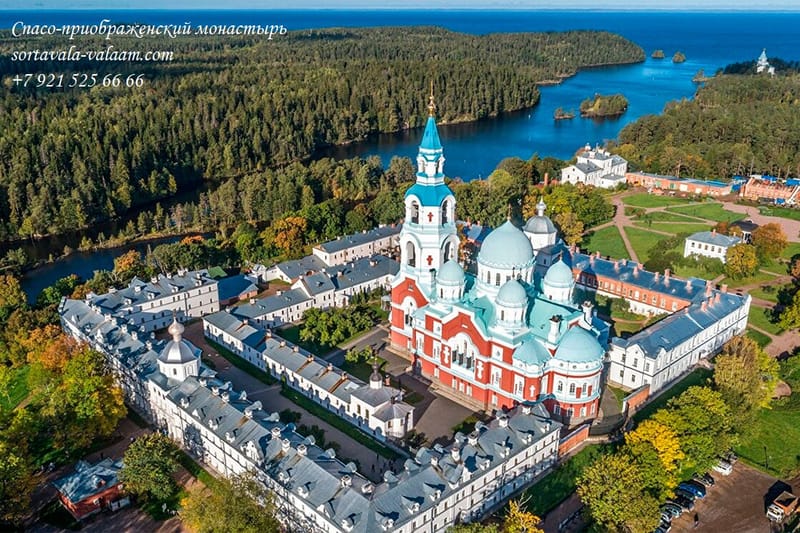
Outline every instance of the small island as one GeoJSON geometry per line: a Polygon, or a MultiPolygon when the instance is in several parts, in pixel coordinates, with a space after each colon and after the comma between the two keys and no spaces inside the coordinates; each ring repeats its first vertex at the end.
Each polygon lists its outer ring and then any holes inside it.
{"type": "Polygon", "coordinates": [[[682,63],[686,61],[686,56],[680,51],[676,51],[672,58],[672,62],[675,63],[682,63]]]}
{"type": "Polygon", "coordinates": [[[699,69],[695,75],[691,80],[695,83],[703,83],[711,79],[707,76],[706,76],[703,69],[699,69]]]}
{"type": "Polygon", "coordinates": [[[587,118],[598,118],[613,117],[621,115],[628,109],[628,100],[621,94],[615,94],[610,96],[595,94],[594,99],[590,98],[583,101],[580,106],[580,112],[582,117],[587,118]]]}
{"type": "Polygon", "coordinates": [[[665,57],[664,51],[661,49],[657,49],[651,54],[651,58],[656,59],[664,59],[665,57]]]}
{"type": "Polygon", "coordinates": [[[572,110],[565,110],[561,107],[558,107],[554,113],[554,120],[564,120],[571,119],[575,118],[575,112],[572,110]]]}

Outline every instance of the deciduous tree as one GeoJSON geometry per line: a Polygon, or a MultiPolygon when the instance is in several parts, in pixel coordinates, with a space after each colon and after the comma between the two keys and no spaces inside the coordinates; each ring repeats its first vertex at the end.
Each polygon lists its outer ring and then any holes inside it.
{"type": "Polygon", "coordinates": [[[504,533],[545,533],[539,526],[542,521],[538,516],[524,509],[519,500],[511,500],[504,519],[503,528],[504,533]]]}
{"type": "Polygon", "coordinates": [[[157,432],[141,436],[132,443],[125,452],[123,460],[124,464],[119,477],[125,484],[126,490],[132,493],[157,500],[166,500],[172,496],[177,489],[177,485],[172,476],[179,466],[176,457],[178,450],[170,438],[157,432]]]}
{"type": "Polygon", "coordinates": [[[726,274],[734,279],[739,279],[753,275],[758,267],[758,260],[755,247],[749,244],[741,243],[728,248],[726,255],[726,262],[725,266],[726,274]]]}
{"type": "Polygon", "coordinates": [[[790,305],[789,303],[781,312],[779,316],[779,324],[781,328],[787,330],[800,328],[800,290],[793,295],[790,305]]]}
{"type": "Polygon", "coordinates": [[[729,406],[741,430],[746,430],[750,418],[759,408],[768,407],[779,375],[779,366],[776,360],[768,355],[748,336],[739,336],[733,338],[724,345],[722,351],[715,359],[714,380],[716,386],[729,406]]]}
{"type": "Polygon", "coordinates": [[[31,494],[36,483],[33,474],[30,459],[24,449],[10,442],[0,441],[0,523],[9,526],[18,525],[24,516],[28,513],[31,494]]]}
{"type": "Polygon", "coordinates": [[[181,518],[191,529],[199,533],[269,533],[281,531],[279,523],[274,516],[274,507],[271,492],[250,472],[230,478],[219,478],[210,488],[196,487],[190,491],[189,495],[182,503],[181,518]]]}
{"type": "Polygon", "coordinates": [[[767,223],[755,229],[752,233],[752,241],[758,256],[762,261],[773,258],[778,257],[788,245],[788,240],[780,225],[776,223],[767,223]]]}
{"type": "Polygon", "coordinates": [[[584,230],[584,224],[578,219],[576,214],[572,212],[563,212],[554,216],[553,221],[560,231],[562,237],[567,244],[572,245],[578,244],[582,241],[582,237],[584,230]]]}

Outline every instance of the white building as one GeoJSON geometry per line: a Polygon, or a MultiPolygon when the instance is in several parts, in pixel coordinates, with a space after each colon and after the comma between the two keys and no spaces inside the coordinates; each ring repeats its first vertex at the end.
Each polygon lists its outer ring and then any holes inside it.
{"type": "Polygon", "coordinates": [[[734,336],[745,333],[751,300],[750,295],[742,296],[712,289],[708,290],[698,295],[690,306],[669,316],[626,339],[615,338],[611,340],[608,356],[609,364],[608,380],[612,383],[630,388],[637,388],[648,383],[652,395],[686,372],[701,359],[710,357],[719,352],[724,344],[734,336]]]}
{"type": "Polygon", "coordinates": [[[588,143],[583,149],[576,154],[577,160],[575,164],[562,169],[561,183],[566,183],[591,185],[596,187],[610,189],[620,184],[626,183],[627,161],[621,157],[610,153],[597,145],[593,150],[588,143]]]}
{"type": "Polygon", "coordinates": [[[382,225],[372,229],[346,236],[314,246],[312,253],[323,261],[328,266],[340,265],[348,262],[382,253],[388,253],[399,244],[398,238],[401,228],[401,224],[393,224],[389,225],[382,225]]]}
{"type": "Polygon", "coordinates": [[[250,470],[274,493],[278,519],[298,532],[382,533],[443,532],[456,523],[477,520],[556,463],[561,425],[552,421],[541,404],[520,406],[486,424],[476,424],[476,430],[466,436],[458,432],[452,445],[420,449],[397,475],[385,471],[382,482],[374,484],[359,473],[355,464],[339,462],[333,449],[322,450],[311,437],[298,435],[293,424],[282,424],[277,413],[268,411],[269,407],[247,399],[246,391],[237,391],[199,361],[199,351],[182,337],[182,326],[176,322],[171,326],[172,341],[143,340],[144,331],[130,330],[122,319],[103,314],[94,303],[63,298],[59,310],[64,331],[103,353],[118,376],[128,403],[214,471],[227,476],[250,470]]]}
{"type": "Polygon", "coordinates": [[[771,75],[775,75],[775,67],[769,65],[765,47],[762,52],[756,62],[756,72],[759,73],[766,72],[771,75]]]}
{"type": "Polygon", "coordinates": [[[261,330],[225,310],[205,317],[203,322],[205,335],[254,365],[295,389],[352,424],[381,440],[391,437],[401,438],[414,427],[413,407],[402,401],[402,391],[383,384],[383,378],[375,371],[367,384],[297,346],[275,335],[270,331],[261,330]]]}
{"type": "Polygon", "coordinates": [[[726,261],[726,255],[729,248],[742,242],[741,237],[729,236],[717,233],[716,230],[695,233],[685,239],[684,257],[695,256],[701,256],[718,259],[724,264],[726,261]]]}
{"type": "Polygon", "coordinates": [[[180,271],[176,274],[159,275],[146,282],[134,277],[126,288],[118,290],[112,289],[104,295],[89,294],[86,299],[90,304],[98,307],[101,312],[124,320],[132,328],[138,329],[142,327],[148,332],[167,327],[172,320],[174,312],[181,319],[188,317],[199,317],[220,310],[219,299],[218,282],[209,276],[206,270],[197,271],[180,271]]]}
{"type": "MultiPolygon", "coordinates": [[[[245,318],[267,327],[274,327],[300,320],[305,312],[311,308],[343,307],[349,305],[352,297],[357,294],[370,292],[378,288],[388,289],[399,268],[399,263],[383,255],[375,255],[340,265],[324,268],[317,272],[309,272],[298,274],[290,289],[261,299],[251,299],[250,303],[232,308],[232,312],[241,318],[245,318]]],[[[295,267],[287,268],[284,262],[282,269],[289,274],[298,271],[295,267]]],[[[316,256],[309,256],[303,260],[306,265],[310,263],[309,258],[320,261],[316,256]]]]}

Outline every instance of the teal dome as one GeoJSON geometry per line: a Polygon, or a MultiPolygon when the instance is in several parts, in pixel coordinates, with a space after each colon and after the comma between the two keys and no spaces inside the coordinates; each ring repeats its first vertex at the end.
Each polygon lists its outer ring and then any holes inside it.
{"type": "Polygon", "coordinates": [[[500,288],[495,301],[500,305],[508,307],[525,307],[527,304],[527,294],[525,288],[516,280],[509,280],[500,288]]]}
{"type": "Polygon", "coordinates": [[[523,341],[516,349],[513,353],[512,358],[520,361],[526,364],[542,365],[550,359],[550,355],[547,349],[539,342],[531,338],[530,338],[523,341]]]}
{"type": "Polygon", "coordinates": [[[444,263],[437,273],[436,279],[437,283],[444,285],[450,285],[450,286],[463,284],[465,280],[465,274],[462,268],[456,260],[449,260],[444,263]]]}
{"type": "Polygon", "coordinates": [[[605,351],[596,338],[588,331],[578,326],[572,326],[562,338],[554,357],[562,361],[580,363],[601,362],[604,355],[605,351]]]}
{"type": "Polygon", "coordinates": [[[523,232],[508,221],[488,234],[484,240],[478,255],[478,262],[488,266],[502,268],[521,268],[530,266],[533,262],[533,252],[530,242],[523,232]]]}
{"type": "Polygon", "coordinates": [[[548,286],[554,288],[567,288],[572,287],[574,283],[572,270],[561,258],[559,261],[552,265],[547,271],[544,277],[543,283],[548,286]]]}

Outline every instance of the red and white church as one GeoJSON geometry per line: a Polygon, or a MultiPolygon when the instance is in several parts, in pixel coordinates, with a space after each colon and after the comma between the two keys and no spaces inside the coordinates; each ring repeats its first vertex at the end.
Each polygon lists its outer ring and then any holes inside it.
{"type": "Polygon", "coordinates": [[[401,267],[391,286],[391,344],[410,358],[415,371],[449,389],[468,404],[490,411],[528,401],[542,401],[554,417],[572,425],[597,416],[609,325],[597,318],[588,302],[578,306],[572,301],[575,282],[571,268],[561,259],[565,249],[551,220],[544,214],[546,206],[540,202],[537,215],[530,218],[521,230],[509,220],[485,237],[477,257],[477,274],[467,273],[458,262],[458,239],[455,215],[456,198],[444,181],[443,167],[445,160],[433,113],[435,108],[431,97],[429,116],[417,158],[416,182],[405,194],[405,219],[400,235],[401,267]]]}

